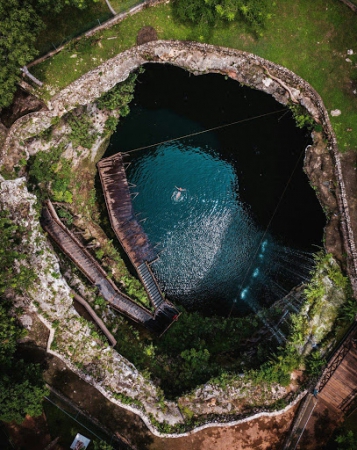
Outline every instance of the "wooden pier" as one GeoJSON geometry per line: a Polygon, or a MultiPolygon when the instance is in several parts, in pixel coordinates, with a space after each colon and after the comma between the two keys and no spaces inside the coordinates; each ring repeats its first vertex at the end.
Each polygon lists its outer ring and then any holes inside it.
{"type": "Polygon", "coordinates": [[[65,227],[58,217],[54,208],[50,201],[46,201],[42,211],[41,224],[44,229],[51,237],[62,251],[67,255],[88,279],[94,285],[98,288],[101,294],[111,307],[136,322],[141,323],[150,330],[160,334],[164,332],[167,327],[171,325],[172,319],[172,314],[170,306],[162,304],[153,314],[145,308],[120,291],[116,285],[109,279],[107,274],[99,264],[84,247],[80,241],[65,227]]]}
{"type": "Polygon", "coordinates": [[[114,232],[117,238],[137,272],[140,279],[144,286],[150,300],[155,310],[155,318],[162,320],[175,320],[179,314],[178,310],[169,302],[165,299],[157,282],[156,278],[150,268],[149,264],[157,258],[156,250],[152,247],[146,234],[136,218],[133,208],[131,196],[125,170],[122,153],[118,153],[113,156],[100,160],[97,165],[111,224],[114,232]]]}
{"type": "Polygon", "coordinates": [[[146,261],[151,262],[157,258],[156,252],[150,243],[146,234],[136,218],[132,204],[132,200],[125,171],[122,154],[118,152],[116,155],[100,160],[97,165],[110,220],[114,233],[134,266],[137,267],[146,261]]]}

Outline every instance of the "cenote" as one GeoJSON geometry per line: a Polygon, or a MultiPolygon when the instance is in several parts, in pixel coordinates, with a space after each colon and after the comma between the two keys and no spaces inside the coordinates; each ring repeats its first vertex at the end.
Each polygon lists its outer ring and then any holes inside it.
{"type": "Polygon", "coordinates": [[[169,65],[148,64],[138,79],[130,114],[120,122],[105,156],[118,152],[129,152],[127,174],[129,182],[135,185],[132,191],[134,208],[152,244],[157,246],[160,258],[151,265],[167,297],[190,311],[197,310],[205,314],[238,315],[257,311],[284,296],[293,287],[306,280],[312,267],[311,253],[317,249],[313,245],[321,245],[322,232],[325,221],[322,210],[302,168],[305,148],[311,143],[310,133],[297,128],[290,112],[267,94],[245,87],[218,74],[194,76],[183,70],[169,65]],[[235,122],[237,123],[207,132],[200,132],[235,122]],[[186,138],[169,141],[182,135],[186,138]]]}

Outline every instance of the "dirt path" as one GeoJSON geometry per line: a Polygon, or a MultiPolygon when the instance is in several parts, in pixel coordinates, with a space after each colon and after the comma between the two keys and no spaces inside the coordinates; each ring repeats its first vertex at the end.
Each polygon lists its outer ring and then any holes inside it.
{"type": "Polygon", "coordinates": [[[286,413],[275,417],[263,418],[253,420],[240,425],[229,427],[222,427],[210,428],[199,432],[187,437],[175,439],[160,439],[155,437],[152,444],[149,448],[151,450],[247,450],[278,450],[282,448],[282,445],[290,428],[293,416],[297,407],[295,406],[286,413]]]}

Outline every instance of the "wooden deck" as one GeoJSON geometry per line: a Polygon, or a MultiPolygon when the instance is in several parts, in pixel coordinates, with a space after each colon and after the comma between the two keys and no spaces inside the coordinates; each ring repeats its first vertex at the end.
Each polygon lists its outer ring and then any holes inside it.
{"type": "Polygon", "coordinates": [[[107,207],[112,227],[121,245],[135,267],[139,266],[146,261],[151,262],[157,258],[156,252],[150,244],[146,234],[136,218],[133,208],[131,196],[126,176],[122,155],[119,153],[112,157],[106,158],[98,162],[97,166],[99,171],[100,178],[107,207]]]}
{"type": "Polygon", "coordinates": [[[118,240],[135,268],[144,287],[155,310],[155,319],[166,320],[172,321],[179,316],[178,310],[169,302],[164,297],[153,273],[150,268],[149,263],[153,261],[157,258],[156,252],[151,245],[147,236],[143,229],[137,220],[133,209],[131,196],[124,166],[122,153],[118,153],[113,156],[100,160],[97,165],[111,224],[118,240]]]}

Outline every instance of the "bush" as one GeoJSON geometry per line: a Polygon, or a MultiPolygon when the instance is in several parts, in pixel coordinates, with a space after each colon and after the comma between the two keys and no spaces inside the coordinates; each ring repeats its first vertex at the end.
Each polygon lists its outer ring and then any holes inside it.
{"type": "Polygon", "coordinates": [[[88,115],[82,113],[78,118],[74,113],[69,113],[67,117],[67,121],[71,128],[71,133],[68,135],[74,146],[81,146],[90,149],[93,145],[98,135],[98,133],[94,131],[91,121],[88,115]]]}
{"type": "MultiPolygon", "coordinates": [[[[132,100],[134,96],[134,92],[137,75],[136,73],[131,73],[127,79],[123,82],[119,83],[115,86],[109,91],[104,94],[97,100],[97,104],[99,109],[103,109],[114,110],[119,111],[120,116],[124,117],[129,114],[130,110],[128,105],[132,100]]],[[[114,123],[113,118],[108,118],[106,124],[106,128],[109,120],[109,126],[113,127],[114,123]]],[[[138,73],[140,73],[144,70],[140,68],[138,73]]]]}

